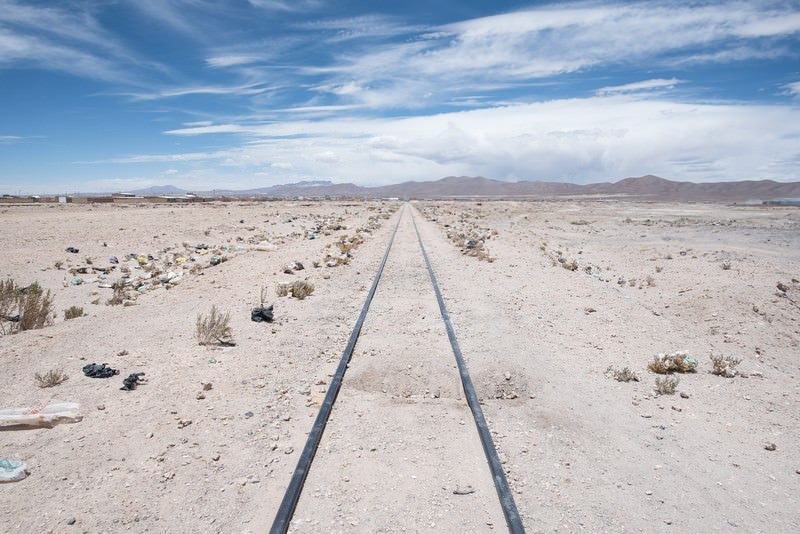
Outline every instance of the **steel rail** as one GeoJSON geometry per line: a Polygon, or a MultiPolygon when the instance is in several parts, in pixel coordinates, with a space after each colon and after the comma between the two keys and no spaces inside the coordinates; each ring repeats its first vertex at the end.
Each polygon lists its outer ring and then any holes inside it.
{"type": "Polygon", "coordinates": [[[458,344],[452,324],[433,270],[412,211],[412,220],[418,240],[437,299],[440,310],[457,364],[461,378],[462,385],[478,431],[486,458],[489,464],[498,496],[506,521],[509,532],[513,534],[520,534],[525,532],[519,513],[494,444],[464,359],[458,344]]]}
{"type": "Polygon", "coordinates": [[[361,310],[360,314],[346,345],[337,368],[308,437],[282,501],[270,530],[270,534],[285,534],[288,530],[302,491],[306,479],[336,399],[339,393],[346,370],[378,284],[386,263],[403,214],[404,208],[400,214],[370,289],[361,310]]]}

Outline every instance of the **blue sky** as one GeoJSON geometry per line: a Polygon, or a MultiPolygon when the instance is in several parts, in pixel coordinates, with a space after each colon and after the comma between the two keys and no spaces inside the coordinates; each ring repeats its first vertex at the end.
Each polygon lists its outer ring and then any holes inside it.
{"type": "Polygon", "coordinates": [[[312,179],[375,185],[411,180],[431,180],[450,175],[479,175],[502,180],[549,180],[588,183],[651,173],[675,180],[716,181],[749,179],[800,180],[800,3],[796,1],[728,1],[552,2],[260,0],[95,0],[60,2],[0,0],[0,193],[24,193],[127,190],[167,183],[188,189],[247,188],[312,179]]]}

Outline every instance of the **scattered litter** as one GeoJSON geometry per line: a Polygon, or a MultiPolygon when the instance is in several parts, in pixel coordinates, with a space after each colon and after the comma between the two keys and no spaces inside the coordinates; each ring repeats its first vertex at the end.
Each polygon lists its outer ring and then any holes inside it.
{"type": "Polygon", "coordinates": [[[27,465],[24,461],[16,460],[12,460],[0,458],[0,483],[7,482],[12,482],[22,480],[28,476],[27,465]]]}
{"type": "Polygon", "coordinates": [[[66,250],[67,252],[75,254],[79,253],[79,249],[69,246],[71,247],[67,247],[66,250]]]}
{"type": "Polygon", "coordinates": [[[83,367],[82,369],[85,376],[95,378],[109,378],[120,373],[118,370],[107,366],[105,363],[101,364],[92,363],[83,367]]]}
{"type": "Polygon", "coordinates": [[[475,490],[472,486],[468,485],[462,488],[458,487],[451,492],[455,495],[466,495],[471,494],[475,492],[475,490]]]}
{"type": "Polygon", "coordinates": [[[77,403],[65,402],[67,403],[56,403],[45,406],[33,406],[25,408],[20,408],[4,409],[0,410],[0,426],[21,426],[48,427],[63,422],[77,422],[82,420],[82,416],[77,413],[81,404],[77,403]]]}
{"type": "Polygon", "coordinates": [[[273,308],[274,304],[269,306],[262,306],[252,309],[251,314],[251,320],[255,322],[273,322],[273,308]]]}
{"type": "Polygon", "coordinates": [[[210,265],[215,266],[219,265],[221,262],[222,264],[223,258],[220,256],[213,256],[210,260],[210,265]]]}
{"type": "Polygon", "coordinates": [[[146,374],[143,371],[138,373],[131,373],[128,377],[123,380],[123,387],[119,389],[126,391],[130,391],[135,389],[138,385],[146,383],[145,379],[141,378],[146,374]]]}

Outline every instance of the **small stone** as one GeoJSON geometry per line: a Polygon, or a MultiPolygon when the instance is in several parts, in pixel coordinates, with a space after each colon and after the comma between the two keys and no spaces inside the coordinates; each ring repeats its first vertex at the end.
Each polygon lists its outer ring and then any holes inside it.
{"type": "Polygon", "coordinates": [[[776,444],[771,442],[764,445],[764,449],[768,451],[775,451],[777,448],[776,444]]]}
{"type": "Polygon", "coordinates": [[[212,462],[213,461],[219,461],[221,456],[218,452],[211,457],[212,462]]]}
{"type": "Polygon", "coordinates": [[[148,439],[153,438],[154,434],[151,432],[146,435],[146,436],[148,439]]]}
{"type": "Polygon", "coordinates": [[[684,392],[680,392],[680,397],[686,399],[690,398],[688,394],[684,392]]]}
{"type": "Polygon", "coordinates": [[[504,377],[506,381],[510,381],[511,379],[511,373],[507,371],[507,372],[504,373],[504,377]]]}
{"type": "Polygon", "coordinates": [[[66,522],[67,525],[74,525],[76,522],[76,518],[72,517],[70,517],[66,522]]]}
{"type": "Polygon", "coordinates": [[[652,495],[653,492],[651,490],[647,490],[646,492],[645,490],[645,494],[649,496],[652,495]]]}
{"type": "Polygon", "coordinates": [[[727,522],[730,526],[735,527],[737,526],[736,520],[732,518],[729,518],[727,521],[727,522]]]}
{"type": "Polygon", "coordinates": [[[254,413],[252,411],[248,411],[244,413],[244,417],[246,418],[250,418],[253,417],[254,413]]]}
{"type": "Polygon", "coordinates": [[[101,405],[97,405],[97,409],[101,411],[105,410],[105,408],[106,408],[104,404],[99,404],[101,405]]]}
{"type": "Polygon", "coordinates": [[[641,415],[642,418],[652,418],[652,414],[646,413],[641,415]]]}
{"type": "Polygon", "coordinates": [[[212,383],[204,383],[203,386],[203,391],[208,391],[212,389],[213,388],[212,383]]]}
{"type": "Polygon", "coordinates": [[[194,422],[191,420],[182,420],[182,419],[178,421],[178,428],[181,429],[186,427],[192,424],[194,422]]]}
{"type": "Polygon", "coordinates": [[[293,453],[294,452],[294,448],[292,447],[288,447],[284,450],[284,454],[288,455],[293,453]]]}

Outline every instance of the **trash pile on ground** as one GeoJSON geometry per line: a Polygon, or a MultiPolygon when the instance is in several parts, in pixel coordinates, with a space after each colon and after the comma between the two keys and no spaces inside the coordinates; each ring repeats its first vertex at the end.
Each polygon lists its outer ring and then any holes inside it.
{"type": "MultiPolygon", "coordinates": [[[[184,242],[182,249],[165,248],[152,253],[131,252],[123,256],[108,256],[108,266],[99,265],[99,260],[89,258],[82,264],[66,268],[63,262],[57,262],[57,268],[67,270],[70,276],[65,276],[63,282],[64,287],[94,284],[99,288],[114,289],[113,296],[106,300],[106,304],[121,304],[135,300],[138,296],[158,288],[170,289],[180,283],[188,273],[195,274],[207,268],[218,266],[234,256],[249,249],[241,245],[223,245],[213,246],[203,243],[194,245],[184,242]],[[119,277],[113,276],[119,272],[119,277]]],[[[104,299],[98,298],[93,303],[98,304],[104,299]]]]}

